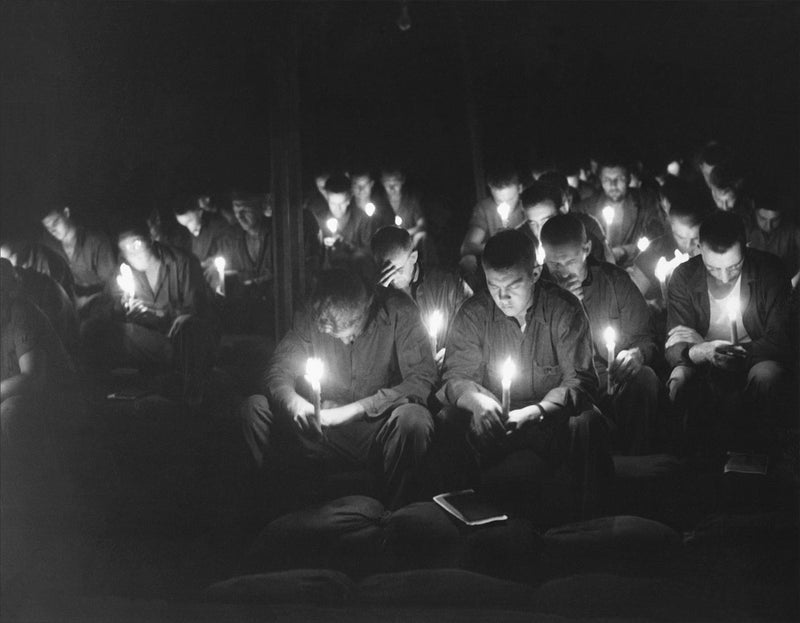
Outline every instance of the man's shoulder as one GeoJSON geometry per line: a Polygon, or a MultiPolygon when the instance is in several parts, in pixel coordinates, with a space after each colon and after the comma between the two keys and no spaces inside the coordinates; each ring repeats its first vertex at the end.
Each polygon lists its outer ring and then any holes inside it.
{"type": "Polygon", "coordinates": [[[485,213],[493,209],[494,209],[494,200],[490,197],[484,197],[476,202],[473,208],[473,213],[481,212],[485,213]]]}
{"type": "Polygon", "coordinates": [[[412,298],[408,296],[405,292],[392,288],[378,287],[375,296],[378,304],[390,315],[415,314],[419,313],[418,309],[412,298]]]}
{"type": "Polygon", "coordinates": [[[704,273],[705,269],[701,255],[698,255],[682,263],[674,269],[671,278],[671,282],[678,281],[686,281],[691,279],[699,274],[704,273]]]}
{"type": "Polygon", "coordinates": [[[615,284],[622,282],[626,282],[630,281],[630,276],[626,270],[615,264],[612,264],[608,262],[594,260],[590,265],[592,271],[597,275],[601,275],[610,281],[615,284]]]}
{"type": "Polygon", "coordinates": [[[746,248],[745,263],[750,265],[753,276],[755,280],[770,283],[782,282],[788,279],[785,266],[782,260],[777,256],[771,253],[752,248],[746,248]]]}
{"type": "Polygon", "coordinates": [[[537,283],[539,290],[538,296],[552,317],[553,314],[572,313],[577,311],[582,313],[582,305],[579,299],[571,293],[554,282],[540,279],[537,283]]]}
{"type": "Polygon", "coordinates": [[[602,191],[595,191],[592,195],[582,200],[575,206],[574,211],[579,213],[592,214],[603,200],[604,196],[602,191]]]}

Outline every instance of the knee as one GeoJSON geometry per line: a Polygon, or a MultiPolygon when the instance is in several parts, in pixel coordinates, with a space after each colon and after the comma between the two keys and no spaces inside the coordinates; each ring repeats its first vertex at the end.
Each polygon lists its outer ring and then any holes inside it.
{"type": "Polygon", "coordinates": [[[262,395],[251,395],[241,402],[239,409],[239,415],[243,427],[248,428],[271,426],[274,418],[267,398],[262,395]]]}
{"type": "Polygon", "coordinates": [[[20,431],[33,426],[32,420],[35,416],[35,412],[36,408],[33,401],[29,397],[18,395],[7,398],[0,405],[0,434],[5,442],[12,440],[19,435],[20,431]]]}
{"type": "Polygon", "coordinates": [[[691,381],[694,375],[694,370],[687,366],[679,365],[673,369],[667,382],[670,400],[674,402],[675,400],[691,381]]]}
{"type": "Polygon", "coordinates": [[[752,366],[748,373],[748,384],[754,384],[758,391],[769,392],[773,392],[782,381],[786,374],[785,370],[778,362],[769,360],[759,362],[752,366]]]}
{"type": "Polygon", "coordinates": [[[434,428],[433,418],[427,408],[420,405],[412,404],[397,407],[392,415],[395,431],[401,438],[420,440],[428,443],[432,436],[434,428]]]}
{"type": "Polygon", "coordinates": [[[632,380],[632,385],[637,393],[655,399],[659,394],[661,387],[661,382],[653,369],[648,366],[643,366],[639,372],[632,380]]]}
{"type": "Polygon", "coordinates": [[[605,416],[595,407],[570,418],[569,422],[572,432],[582,437],[595,437],[607,435],[609,430],[608,422],[605,416]]]}

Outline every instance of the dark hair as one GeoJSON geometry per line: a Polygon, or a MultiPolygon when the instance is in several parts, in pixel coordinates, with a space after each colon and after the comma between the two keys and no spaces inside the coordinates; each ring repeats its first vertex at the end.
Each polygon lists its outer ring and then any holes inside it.
{"type": "Polygon", "coordinates": [[[557,211],[563,203],[563,192],[557,187],[549,183],[542,183],[540,177],[540,181],[533,184],[522,193],[521,198],[522,205],[524,209],[530,208],[538,204],[548,201],[552,202],[557,211]]]}
{"type": "Polygon", "coordinates": [[[175,204],[173,208],[173,212],[177,217],[195,211],[201,211],[202,209],[199,204],[199,195],[193,195],[193,196],[180,199],[175,204]]]}
{"type": "Polygon", "coordinates": [[[124,224],[119,230],[117,239],[119,243],[125,238],[135,237],[140,238],[148,244],[152,243],[149,227],[146,224],[139,221],[135,221],[133,222],[124,224]]]}
{"type": "Polygon", "coordinates": [[[772,192],[765,191],[755,196],[754,210],[764,210],[773,211],[785,215],[790,215],[793,211],[794,207],[794,203],[788,195],[772,192]]]}
{"type": "Polygon", "coordinates": [[[741,217],[735,213],[718,210],[714,212],[705,219],[701,225],[699,235],[699,243],[709,246],[714,253],[723,253],[729,250],[738,242],[743,250],[746,242],[745,229],[741,217]]]}
{"type": "Polygon", "coordinates": [[[532,240],[518,229],[500,231],[488,240],[483,251],[482,262],[485,267],[497,270],[503,270],[519,266],[528,272],[535,267],[535,253],[532,240]]]}
{"type": "Polygon", "coordinates": [[[725,145],[715,140],[711,140],[704,145],[700,150],[699,155],[699,159],[700,163],[704,163],[714,167],[731,159],[732,155],[732,151],[725,145]]]}
{"type": "Polygon", "coordinates": [[[509,164],[505,163],[499,164],[489,170],[487,174],[486,181],[489,186],[497,189],[520,184],[519,175],[515,167],[509,164]]]}
{"type": "Polygon", "coordinates": [[[623,168],[629,176],[633,169],[634,170],[629,158],[628,158],[621,154],[615,153],[605,153],[598,161],[598,172],[605,168],[623,168]]]}
{"type": "Polygon", "coordinates": [[[369,305],[372,299],[372,290],[358,274],[342,268],[337,268],[321,272],[309,302],[309,306],[312,320],[320,332],[332,331],[337,332],[345,329],[352,325],[354,319],[361,319],[368,311],[369,305]]]}
{"type": "Polygon", "coordinates": [[[693,227],[700,225],[708,213],[706,209],[702,208],[701,205],[693,201],[680,199],[670,203],[669,219],[675,219],[683,221],[693,227]]]}
{"type": "Polygon", "coordinates": [[[381,228],[372,236],[371,243],[372,254],[375,260],[379,262],[386,260],[389,255],[400,250],[409,251],[413,248],[413,240],[405,228],[393,226],[386,226],[381,228]]]}
{"type": "Polygon", "coordinates": [[[406,176],[404,168],[398,163],[394,162],[387,162],[381,169],[381,177],[394,176],[399,176],[405,180],[406,176]]]}
{"type": "Polygon", "coordinates": [[[540,237],[542,243],[551,246],[560,246],[566,244],[585,244],[588,238],[585,227],[580,219],[573,214],[559,214],[549,219],[541,228],[540,237]]]}
{"type": "Polygon", "coordinates": [[[544,184],[556,187],[563,195],[569,191],[569,183],[566,175],[559,171],[548,171],[540,176],[536,183],[544,184]]]}
{"type": "Polygon", "coordinates": [[[361,177],[367,177],[371,180],[375,180],[374,179],[372,172],[369,166],[364,163],[354,163],[349,169],[348,175],[351,181],[356,178],[361,177]]]}
{"type": "Polygon", "coordinates": [[[738,162],[730,160],[714,166],[710,174],[709,181],[711,185],[720,190],[731,190],[736,191],[740,190],[744,182],[745,175],[741,166],[738,162]]]}
{"type": "Polygon", "coordinates": [[[351,191],[351,181],[344,173],[337,173],[329,177],[325,183],[325,191],[332,194],[349,194],[351,191]]]}

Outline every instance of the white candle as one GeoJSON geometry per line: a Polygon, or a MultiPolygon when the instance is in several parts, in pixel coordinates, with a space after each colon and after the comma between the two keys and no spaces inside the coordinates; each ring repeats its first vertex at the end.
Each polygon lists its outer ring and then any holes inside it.
{"type": "Polygon", "coordinates": [[[428,322],[428,328],[429,334],[432,340],[433,347],[435,353],[439,333],[444,323],[444,318],[442,312],[439,310],[435,310],[429,315],[428,322]]]}
{"type": "Polygon", "coordinates": [[[660,257],[656,264],[655,271],[655,275],[659,282],[662,298],[665,304],[667,303],[667,278],[670,272],[670,264],[664,257],[660,257]]]}
{"type": "Polygon", "coordinates": [[[501,202],[497,207],[497,212],[501,219],[502,225],[504,228],[507,227],[511,209],[511,206],[505,202],[501,202]]]}
{"type": "Polygon", "coordinates": [[[615,357],[616,333],[613,327],[609,326],[605,330],[603,335],[607,350],[607,392],[610,396],[612,392],[612,383],[610,370],[615,357]]]}
{"type": "Polygon", "coordinates": [[[539,266],[543,266],[545,262],[546,258],[546,254],[542,244],[539,244],[536,249],[535,253],[536,263],[539,266]]]}
{"type": "Polygon", "coordinates": [[[640,252],[644,252],[650,245],[650,239],[644,236],[637,241],[637,247],[639,251],[640,252]]]}
{"type": "Polygon", "coordinates": [[[728,303],[728,312],[730,321],[731,333],[731,341],[733,345],[738,345],[738,336],[737,321],[739,314],[739,301],[734,299],[728,303]]]}
{"type": "Polygon", "coordinates": [[[321,359],[317,358],[308,358],[306,365],[306,372],[305,377],[311,386],[313,394],[314,414],[314,420],[312,424],[317,432],[321,432],[320,414],[321,410],[321,380],[323,369],[323,365],[321,359]]]}
{"type": "Polygon", "coordinates": [[[121,288],[125,296],[125,306],[129,305],[132,300],[135,296],[135,283],[131,267],[128,264],[124,263],[120,267],[120,273],[116,278],[118,286],[121,288]]]}
{"type": "Polygon", "coordinates": [[[395,217],[395,225],[398,227],[402,227],[403,225],[403,219],[398,215],[396,216],[395,217]]]}
{"type": "Polygon", "coordinates": [[[337,234],[339,224],[338,219],[332,217],[327,220],[326,225],[331,234],[337,234]]]}
{"type": "Polygon", "coordinates": [[[510,389],[512,379],[516,372],[516,367],[509,356],[503,364],[501,371],[502,398],[501,402],[504,421],[508,419],[510,408],[510,389]]]}
{"type": "Polygon", "coordinates": [[[221,294],[225,294],[225,277],[226,261],[224,257],[219,256],[214,259],[214,264],[219,276],[219,285],[217,291],[221,294]]]}
{"type": "Polygon", "coordinates": [[[602,210],[602,215],[605,222],[609,230],[615,218],[615,209],[611,206],[605,206],[602,210]]]}
{"type": "Polygon", "coordinates": [[[375,203],[369,202],[365,205],[365,212],[367,216],[371,217],[374,215],[376,208],[374,204],[375,203]]]}

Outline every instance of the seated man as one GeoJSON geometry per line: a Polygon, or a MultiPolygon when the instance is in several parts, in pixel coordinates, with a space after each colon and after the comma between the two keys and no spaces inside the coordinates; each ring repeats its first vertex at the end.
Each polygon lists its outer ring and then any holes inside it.
{"type": "Polygon", "coordinates": [[[788,334],[788,308],[790,281],[777,257],[745,246],[744,228],[739,217],[733,213],[719,211],[706,218],[700,228],[700,255],[689,260],[676,269],[669,284],[668,297],[668,339],[666,345],[666,360],[673,368],[668,384],[670,399],[680,414],[688,416],[687,424],[695,431],[712,428],[706,440],[720,444],[713,450],[767,449],[769,428],[784,417],[785,367],[793,361],[794,349],[788,334]]]}
{"type": "Polygon", "coordinates": [[[745,223],[747,242],[748,247],[768,252],[778,257],[783,261],[786,271],[791,277],[792,287],[796,289],[800,274],[800,229],[792,218],[792,205],[788,197],[772,198],[765,197],[757,202],[746,218],[745,223]]]}
{"type": "Polygon", "coordinates": [[[344,174],[335,174],[328,179],[325,186],[329,215],[321,232],[327,252],[328,263],[333,266],[357,269],[362,274],[368,274],[367,267],[371,266],[371,261],[369,244],[377,223],[362,210],[356,207],[352,197],[351,182],[344,174]]]}
{"type": "Polygon", "coordinates": [[[318,228],[322,231],[325,226],[329,214],[325,185],[332,173],[332,168],[327,166],[321,166],[317,170],[314,176],[314,189],[308,192],[304,199],[303,206],[303,210],[311,213],[317,221],[318,228]]]}
{"type": "Polygon", "coordinates": [[[378,282],[380,286],[399,290],[404,292],[416,302],[423,320],[427,325],[436,355],[437,364],[441,365],[444,354],[444,343],[453,318],[463,302],[472,295],[471,289],[459,276],[440,268],[426,269],[419,260],[418,252],[413,245],[413,240],[406,230],[392,225],[378,230],[373,237],[371,243],[373,258],[381,270],[378,282]],[[433,318],[438,311],[438,319],[433,318]]]}
{"type": "Polygon", "coordinates": [[[656,266],[662,256],[667,262],[675,259],[675,251],[694,257],[700,253],[699,244],[699,231],[704,213],[693,203],[671,203],[668,217],[669,231],[651,242],[647,249],[639,254],[628,272],[634,283],[647,301],[660,310],[666,310],[666,303],[663,299],[661,284],[656,275],[656,266]]]}
{"type": "Polygon", "coordinates": [[[599,165],[599,173],[602,190],[577,205],[574,212],[582,212],[592,216],[605,227],[606,237],[617,264],[625,268],[632,264],[638,252],[637,243],[642,236],[652,240],[664,232],[655,195],[642,189],[629,188],[630,177],[628,164],[618,158],[608,158],[599,165]]]}
{"type": "Polygon", "coordinates": [[[119,365],[130,364],[147,367],[148,371],[172,371],[177,374],[176,387],[182,401],[193,406],[201,402],[205,383],[212,365],[216,339],[211,320],[210,294],[198,261],[193,255],[152,241],[144,228],[136,226],[125,229],[119,234],[119,246],[122,258],[130,266],[133,278],[133,292],[121,293],[115,309],[115,321],[105,336],[99,336],[108,351],[107,360],[119,365]]]}
{"type": "Polygon", "coordinates": [[[661,383],[651,366],[657,354],[655,336],[645,300],[623,269],[590,256],[589,241],[582,223],[573,215],[559,215],[547,221],[541,231],[541,240],[545,251],[546,263],[543,279],[551,280],[576,296],[582,303],[589,319],[594,345],[594,363],[600,382],[600,406],[617,424],[615,449],[622,454],[642,455],[652,453],[661,428],[659,420],[659,400],[661,393],[661,383]],[[609,327],[615,331],[615,357],[609,362],[604,333],[609,327]]]}
{"type": "MultiPolygon", "coordinates": [[[[475,295],[460,308],[447,337],[443,376],[444,384],[437,395],[445,406],[438,418],[445,456],[449,447],[456,447],[466,437],[473,452],[471,462],[480,461],[483,490],[509,504],[506,494],[519,498],[523,504],[531,503],[519,491],[537,485],[544,472],[566,461],[584,489],[583,512],[596,512],[603,483],[607,484],[614,471],[606,448],[607,424],[592,403],[597,391],[597,377],[592,360],[592,344],[589,322],[579,300],[554,284],[538,280],[541,268],[536,266],[533,245],[520,231],[508,230],[497,234],[488,240],[482,257],[489,291],[475,295]],[[504,363],[509,359],[517,367],[510,386],[510,410],[504,414],[500,399],[504,363]]],[[[477,483],[463,480],[464,467],[451,458],[443,462],[446,486],[472,486],[477,483]]]]}
{"type": "Polygon", "coordinates": [[[499,167],[487,175],[487,182],[490,192],[490,197],[480,200],[473,209],[465,236],[460,249],[461,260],[459,264],[461,273],[464,278],[475,291],[482,282],[478,261],[489,238],[502,229],[513,229],[524,223],[526,219],[520,200],[522,188],[517,171],[511,167],[499,167]]]}
{"type": "MultiPolygon", "coordinates": [[[[561,213],[568,213],[568,209],[563,201],[563,194],[559,188],[540,181],[532,185],[522,193],[521,198],[527,221],[517,228],[531,239],[535,246],[539,246],[540,241],[539,237],[542,226],[551,218],[561,213]]],[[[584,224],[591,247],[591,255],[602,262],[607,256],[612,257],[610,250],[605,242],[605,236],[599,224],[593,217],[582,213],[572,213],[584,224]]]]}
{"type": "Polygon", "coordinates": [[[106,320],[110,311],[110,300],[107,296],[116,272],[116,258],[110,241],[104,233],[87,229],[74,221],[70,207],[50,209],[42,219],[42,223],[54,245],[55,250],[62,254],[68,263],[73,277],[76,309],[81,325],[81,338],[92,331],[93,322],[106,320]]]}
{"type": "Polygon", "coordinates": [[[74,304],[75,295],[74,280],[69,265],[64,257],[59,253],[43,243],[18,240],[4,240],[0,245],[0,257],[7,259],[17,268],[30,269],[51,278],[62,287],[68,298],[74,304]]]}
{"type": "Polygon", "coordinates": [[[736,214],[743,220],[753,209],[753,201],[745,191],[745,176],[740,163],[733,159],[715,166],[711,171],[709,179],[713,201],[718,209],[724,211],[730,211],[736,214]]]}
{"type": "Polygon", "coordinates": [[[425,236],[427,227],[426,218],[421,204],[416,194],[409,192],[404,172],[397,166],[388,166],[383,168],[381,176],[381,182],[393,213],[393,220],[391,224],[405,228],[413,238],[415,247],[419,247],[421,241],[425,236]]]}
{"type": "Polygon", "coordinates": [[[298,449],[318,459],[369,467],[380,476],[388,507],[397,508],[420,498],[420,470],[432,438],[433,421],[425,405],[436,379],[436,370],[424,327],[412,301],[400,293],[387,289],[374,295],[356,274],[340,269],[322,272],[307,309],[296,316],[293,327],[281,341],[264,376],[263,395],[252,396],[243,403],[241,412],[246,442],[257,465],[261,468],[283,444],[295,442],[298,449]],[[319,358],[323,366],[321,385],[322,408],[316,423],[312,392],[302,381],[308,358],[319,358]]]}
{"type": "Polygon", "coordinates": [[[367,214],[375,223],[375,229],[381,227],[395,224],[395,214],[384,192],[374,192],[374,186],[375,182],[369,169],[365,167],[358,167],[351,170],[349,174],[352,195],[355,205],[367,214]]]}
{"type": "Polygon", "coordinates": [[[220,284],[219,274],[214,265],[214,259],[220,252],[224,244],[224,238],[235,233],[225,218],[216,213],[203,210],[198,204],[195,197],[190,201],[183,201],[175,206],[174,211],[176,221],[187,230],[191,237],[191,251],[200,262],[207,279],[212,287],[217,288],[220,284]]]}

